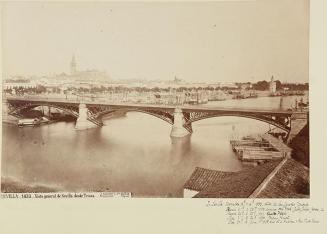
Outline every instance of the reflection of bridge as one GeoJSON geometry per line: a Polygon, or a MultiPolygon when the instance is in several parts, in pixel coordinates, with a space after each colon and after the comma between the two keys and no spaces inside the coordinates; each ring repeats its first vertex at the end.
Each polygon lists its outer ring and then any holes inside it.
{"type": "MultiPolygon", "coordinates": [[[[32,109],[39,106],[46,106],[59,109],[77,118],[76,125],[76,129],[85,129],[94,124],[98,126],[103,126],[102,117],[108,114],[114,113],[118,111],[123,112],[133,111],[145,113],[159,118],[173,125],[172,129],[171,136],[180,137],[184,136],[192,132],[192,123],[196,121],[213,117],[226,116],[235,116],[249,118],[259,120],[275,126],[287,132],[287,137],[289,134],[296,135],[291,131],[299,119],[306,120],[301,123],[306,123],[307,117],[307,113],[301,112],[296,112],[288,110],[269,109],[252,109],[230,108],[199,106],[181,106],[157,105],[139,104],[117,103],[112,103],[101,101],[88,101],[72,100],[60,98],[41,98],[7,97],[6,100],[8,109],[7,114],[19,117],[21,116],[21,111],[32,109]]],[[[301,126],[296,132],[300,131],[305,126],[301,126]]]]}

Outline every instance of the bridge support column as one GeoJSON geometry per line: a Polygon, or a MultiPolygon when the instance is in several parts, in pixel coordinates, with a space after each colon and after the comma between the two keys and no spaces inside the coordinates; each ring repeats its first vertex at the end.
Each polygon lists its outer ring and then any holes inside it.
{"type": "Polygon", "coordinates": [[[185,121],[185,119],[182,111],[180,108],[176,108],[174,112],[174,124],[173,124],[170,136],[173,137],[184,137],[190,134],[190,132],[185,129],[183,125],[184,125],[185,121]]]}
{"type": "Polygon", "coordinates": [[[88,117],[88,110],[85,104],[81,103],[80,105],[79,103],[79,117],[77,119],[75,127],[76,130],[83,130],[95,127],[96,126],[87,119],[88,117]]]}

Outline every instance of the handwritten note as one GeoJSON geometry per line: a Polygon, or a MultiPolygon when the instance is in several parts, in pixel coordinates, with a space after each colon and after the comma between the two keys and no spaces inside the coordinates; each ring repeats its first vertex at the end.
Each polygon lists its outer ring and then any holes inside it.
{"type": "Polygon", "coordinates": [[[280,200],[272,201],[261,201],[253,200],[233,201],[208,201],[206,205],[208,207],[219,207],[224,210],[227,224],[292,224],[309,223],[316,224],[320,223],[320,219],[324,210],[323,208],[315,207],[310,205],[309,201],[278,201],[280,200]]]}

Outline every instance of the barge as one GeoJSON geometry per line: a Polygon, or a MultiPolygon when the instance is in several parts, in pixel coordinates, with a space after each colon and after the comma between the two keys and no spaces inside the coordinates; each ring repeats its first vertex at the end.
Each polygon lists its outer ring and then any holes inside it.
{"type": "Polygon", "coordinates": [[[51,122],[49,121],[50,120],[44,117],[39,117],[41,118],[31,118],[19,119],[17,124],[19,128],[20,127],[30,126],[32,127],[37,126],[51,122]]]}

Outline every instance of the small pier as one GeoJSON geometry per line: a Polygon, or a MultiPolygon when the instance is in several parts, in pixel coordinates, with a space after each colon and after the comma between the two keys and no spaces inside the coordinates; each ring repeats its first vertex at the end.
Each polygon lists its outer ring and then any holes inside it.
{"type": "Polygon", "coordinates": [[[271,160],[288,157],[290,157],[292,149],[290,148],[278,139],[268,134],[263,134],[256,137],[247,137],[240,140],[231,140],[230,142],[233,150],[237,155],[240,160],[247,162],[255,162],[257,163],[262,161],[271,160]]]}

